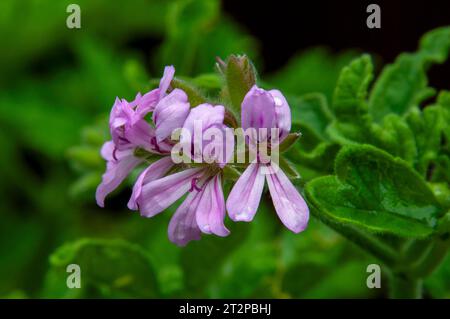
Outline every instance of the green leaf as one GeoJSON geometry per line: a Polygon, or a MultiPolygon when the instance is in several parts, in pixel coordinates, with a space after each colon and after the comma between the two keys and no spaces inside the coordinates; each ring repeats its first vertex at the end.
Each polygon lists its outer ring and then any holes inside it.
{"type": "Polygon", "coordinates": [[[63,246],[50,256],[50,264],[51,268],[47,282],[46,293],[47,297],[62,297],[71,295],[71,290],[79,290],[82,296],[87,297],[153,298],[158,296],[159,292],[153,268],[145,252],[137,246],[121,240],[87,239],[82,239],[63,246]],[[81,277],[81,289],[69,289],[66,285],[67,276],[66,267],[71,264],[76,264],[80,266],[81,277]]]}
{"type": "Polygon", "coordinates": [[[389,65],[384,68],[373,89],[369,101],[369,110],[375,121],[381,122],[384,116],[390,113],[401,115],[408,111],[411,107],[419,105],[420,102],[434,94],[434,90],[427,86],[426,70],[434,63],[443,63],[447,57],[450,46],[450,28],[447,27],[434,30],[428,33],[422,38],[418,52],[414,54],[403,54],[399,56],[393,64],[389,65]]]}
{"type": "Polygon", "coordinates": [[[417,148],[417,158],[415,162],[415,169],[427,179],[428,169],[431,163],[436,161],[441,147],[441,133],[445,125],[442,110],[439,106],[429,106],[422,111],[414,109],[406,115],[406,120],[413,133],[413,137],[417,148]]]}
{"type": "Polygon", "coordinates": [[[373,68],[371,60],[368,55],[364,55],[354,60],[341,71],[333,97],[332,109],[336,118],[333,122],[327,129],[328,135],[335,141],[341,144],[350,144],[356,142],[364,143],[370,139],[370,130],[371,120],[367,113],[367,108],[366,97],[368,88],[373,76],[373,68]]]}
{"type": "Polygon", "coordinates": [[[322,214],[340,224],[356,226],[361,229],[369,232],[391,234],[402,237],[410,237],[417,238],[426,237],[432,234],[438,218],[442,215],[443,211],[430,189],[420,176],[409,167],[403,160],[395,158],[380,150],[368,145],[348,146],[342,149],[336,159],[336,176],[327,176],[316,179],[308,183],[306,187],[306,192],[309,202],[322,214]]]}
{"type": "Polygon", "coordinates": [[[370,128],[370,133],[369,140],[371,144],[388,152],[392,155],[397,156],[411,163],[413,162],[417,155],[417,149],[414,134],[404,119],[395,114],[388,114],[383,120],[383,125],[381,126],[376,123],[373,123],[370,128]]]}
{"type": "MultiPolygon", "coordinates": [[[[329,140],[325,133],[325,129],[332,119],[332,115],[327,105],[326,97],[322,94],[316,93],[311,93],[298,98],[292,97],[288,97],[289,102],[291,109],[292,125],[294,130],[302,132],[306,130],[314,134],[314,138],[318,140],[329,140]]],[[[307,136],[303,136],[309,139],[312,137],[307,136]]]]}
{"type": "Polygon", "coordinates": [[[348,66],[343,69],[336,88],[333,101],[333,109],[336,119],[327,129],[327,132],[333,140],[343,145],[363,143],[364,144],[371,144],[386,151],[395,156],[398,156],[411,163],[415,163],[418,151],[413,130],[409,126],[405,119],[396,114],[388,114],[382,119],[381,123],[374,123],[371,116],[368,112],[366,97],[368,88],[373,75],[373,68],[370,59],[367,55],[363,56],[355,60],[348,66]]]}
{"type": "Polygon", "coordinates": [[[332,109],[337,119],[342,121],[349,122],[357,121],[359,118],[367,113],[366,99],[368,87],[373,77],[373,66],[370,58],[367,54],[362,56],[354,60],[347,66],[343,68],[339,77],[333,97],[332,109]]]}
{"type": "Polygon", "coordinates": [[[450,209],[450,189],[448,184],[446,183],[430,183],[430,186],[436,198],[443,208],[444,207],[450,209]]]}
{"type": "Polygon", "coordinates": [[[441,108],[442,118],[441,120],[443,124],[443,128],[442,126],[444,136],[446,141],[444,146],[447,150],[447,154],[449,154],[450,156],[450,91],[441,91],[437,99],[437,103],[440,107],[441,108]]]}
{"type": "Polygon", "coordinates": [[[410,107],[419,105],[419,103],[434,94],[434,90],[428,87],[426,76],[423,64],[423,60],[421,56],[409,54],[403,54],[398,57],[394,63],[385,67],[375,84],[369,99],[369,110],[375,121],[381,121],[385,115],[392,113],[400,115],[404,114],[410,107]]]}
{"type": "Polygon", "coordinates": [[[450,47],[450,27],[442,27],[433,30],[425,34],[420,41],[419,52],[425,60],[431,61],[435,63],[442,63],[446,60],[449,53],[450,47]]]}
{"type": "MultiPolygon", "coordinates": [[[[320,171],[326,174],[332,173],[334,166],[333,160],[340,148],[338,144],[326,142],[320,142],[313,150],[309,151],[304,151],[298,148],[293,148],[289,150],[286,154],[289,159],[295,164],[303,165],[320,171]]],[[[300,172],[302,170],[298,169],[300,172]]]]}
{"type": "Polygon", "coordinates": [[[436,163],[438,164],[435,171],[433,175],[433,180],[436,181],[445,181],[450,184],[450,160],[449,156],[445,155],[440,155],[437,159],[436,163]]]}
{"type": "Polygon", "coordinates": [[[445,109],[450,110],[450,91],[441,91],[438,96],[437,101],[437,103],[445,108],[445,109]]]}

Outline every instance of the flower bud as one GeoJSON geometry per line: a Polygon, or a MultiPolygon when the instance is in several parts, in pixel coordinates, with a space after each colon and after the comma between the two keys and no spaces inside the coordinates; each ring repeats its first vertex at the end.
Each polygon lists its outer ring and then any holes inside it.
{"type": "Polygon", "coordinates": [[[242,101],[247,93],[256,83],[256,71],[252,63],[248,57],[244,55],[241,56],[231,55],[228,59],[225,65],[222,63],[218,64],[219,68],[225,77],[228,95],[233,109],[237,115],[239,115],[242,101]]]}

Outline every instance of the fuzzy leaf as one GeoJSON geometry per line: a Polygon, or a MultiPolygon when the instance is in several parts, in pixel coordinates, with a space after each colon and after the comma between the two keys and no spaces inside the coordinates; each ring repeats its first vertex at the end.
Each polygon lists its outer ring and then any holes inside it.
{"type": "Polygon", "coordinates": [[[367,54],[362,56],[354,60],[347,66],[343,68],[339,77],[333,98],[332,110],[338,119],[353,122],[367,112],[367,106],[365,101],[367,93],[368,87],[373,77],[373,66],[370,58],[367,54]]]}
{"type": "Polygon", "coordinates": [[[300,149],[296,148],[292,148],[286,153],[288,158],[294,163],[297,164],[297,163],[320,171],[326,174],[332,173],[333,169],[333,159],[336,155],[339,150],[340,146],[338,144],[327,142],[320,142],[313,150],[309,151],[304,151],[300,149]]]}
{"type": "Polygon", "coordinates": [[[366,100],[367,90],[373,76],[373,67],[369,55],[364,55],[354,60],[341,71],[333,97],[332,109],[336,117],[332,124],[328,127],[327,132],[333,140],[339,143],[344,144],[359,142],[363,143],[369,139],[368,135],[370,130],[371,120],[367,113],[367,107],[366,100]]]}
{"type": "Polygon", "coordinates": [[[325,133],[325,129],[332,119],[332,115],[327,105],[326,99],[324,95],[317,93],[312,93],[296,98],[289,97],[289,104],[290,102],[292,120],[293,130],[299,130],[302,134],[306,130],[314,134],[315,138],[321,140],[326,140],[328,139],[325,133]]]}
{"type": "Polygon", "coordinates": [[[371,146],[365,145],[358,146],[348,146],[341,150],[336,159],[336,175],[322,177],[314,180],[307,184],[306,192],[309,202],[317,209],[319,213],[339,223],[356,226],[364,230],[376,233],[384,233],[396,235],[402,237],[426,237],[432,234],[438,218],[443,212],[432,192],[425,182],[405,162],[371,146]]]}
{"type": "Polygon", "coordinates": [[[394,63],[385,67],[375,85],[371,94],[369,102],[369,110],[375,121],[380,122],[386,114],[391,113],[402,115],[412,107],[417,105],[425,99],[434,94],[434,90],[427,86],[426,69],[434,63],[443,63],[447,57],[450,46],[450,28],[447,27],[434,30],[426,34],[421,41],[419,51],[414,54],[403,54],[398,57],[394,63]]]}
{"type": "Polygon", "coordinates": [[[373,123],[370,128],[370,141],[373,145],[386,151],[395,156],[397,156],[409,162],[413,162],[417,154],[417,150],[413,132],[407,124],[404,119],[395,114],[389,114],[384,118],[382,127],[376,123],[373,123]]]}

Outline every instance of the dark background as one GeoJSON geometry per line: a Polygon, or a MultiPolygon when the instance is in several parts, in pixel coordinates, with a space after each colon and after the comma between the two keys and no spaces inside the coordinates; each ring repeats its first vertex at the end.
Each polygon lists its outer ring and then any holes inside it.
{"type": "MultiPolygon", "coordinates": [[[[341,1],[320,0],[308,1],[268,1],[264,2],[227,0],[223,4],[223,9],[243,25],[256,37],[260,40],[265,70],[269,72],[277,69],[286,63],[294,52],[313,46],[324,45],[335,51],[339,51],[349,48],[359,48],[363,51],[373,53],[380,56],[384,63],[392,62],[400,52],[416,50],[418,38],[427,31],[450,23],[450,1],[435,0],[423,1],[402,1],[398,0],[384,1],[345,0],[341,1]],[[366,13],[367,6],[372,3],[377,4],[381,7],[381,29],[369,29],[366,25],[366,20],[370,13],[366,13]]],[[[440,71],[431,69],[429,75],[430,83],[435,87],[441,88],[450,87],[447,76],[450,72],[450,62],[438,67],[440,71]]]]}

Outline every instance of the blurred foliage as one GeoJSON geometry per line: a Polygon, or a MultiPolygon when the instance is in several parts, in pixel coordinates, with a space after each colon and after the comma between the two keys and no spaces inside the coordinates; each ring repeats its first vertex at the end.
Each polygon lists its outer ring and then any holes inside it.
{"type": "MultiPolygon", "coordinates": [[[[167,237],[167,225],[173,209],[149,220],[127,210],[126,203],[131,188],[122,186],[108,201],[106,210],[95,206],[93,195],[105,166],[99,155],[99,147],[107,138],[107,115],[116,96],[132,99],[137,91],[144,92],[154,85],[165,64],[174,64],[181,79],[188,79],[208,94],[218,91],[222,82],[213,69],[216,56],[225,58],[232,53],[246,53],[259,68],[263,63],[256,39],[223,12],[219,1],[205,0],[139,0],[125,3],[102,0],[78,0],[82,13],[81,30],[71,30],[65,27],[66,7],[72,1],[30,0],[26,1],[4,0],[0,2],[0,36],[3,45],[0,54],[0,142],[3,151],[0,160],[0,296],[9,298],[52,297],[261,297],[287,298],[377,297],[386,295],[386,289],[370,290],[365,286],[366,266],[377,261],[332,230],[314,220],[305,232],[297,236],[282,228],[269,201],[265,201],[252,224],[226,223],[233,234],[226,239],[207,236],[183,249],[171,244],[167,237]],[[72,262],[80,264],[83,272],[81,290],[70,290],[65,285],[67,274],[65,265],[72,262]]],[[[292,108],[294,128],[304,133],[297,147],[288,151],[303,178],[300,183],[333,172],[333,159],[342,143],[325,132],[337,114],[329,105],[341,70],[355,55],[354,51],[334,54],[323,48],[314,48],[295,55],[286,66],[264,78],[265,86],[276,87],[286,93],[292,108]]],[[[414,158],[417,167],[427,166],[426,161],[437,163],[436,183],[449,180],[449,158],[436,151],[430,159],[426,136],[417,135],[417,152],[414,158]]],[[[449,297],[448,279],[450,263],[448,259],[425,283],[428,294],[434,297],[449,297]]],[[[429,112],[410,115],[411,128],[435,127],[431,106],[429,112]]],[[[441,59],[431,44],[425,41],[423,45],[430,59],[441,59]]],[[[382,75],[386,83],[402,65],[386,70],[382,75]]],[[[443,93],[439,105],[448,105],[448,96],[443,93]]],[[[371,99],[369,104],[375,104],[386,96],[371,99]]],[[[420,79],[416,85],[426,88],[420,79]]],[[[419,97],[409,96],[408,102],[419,97]]],[[[423,69],[414,70],[419,75],[423,69]]]]}

